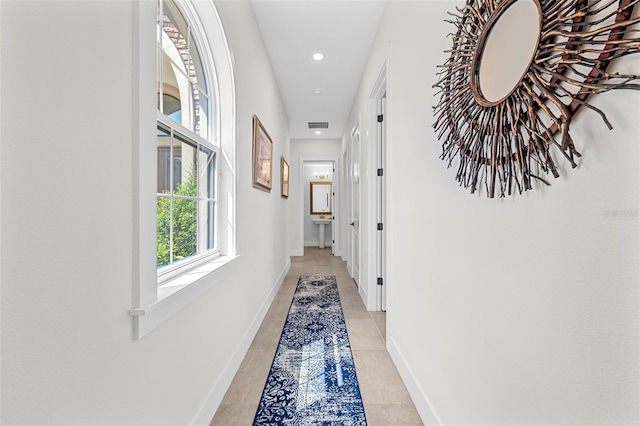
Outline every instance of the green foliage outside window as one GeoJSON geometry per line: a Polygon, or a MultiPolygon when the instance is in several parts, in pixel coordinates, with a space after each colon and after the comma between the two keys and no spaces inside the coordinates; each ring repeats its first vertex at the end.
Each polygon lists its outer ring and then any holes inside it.
{"type": "MultiPolygon", "coordinates": [[[[197,250],[197,200],[193,199],[173,198],[173,262],[195,254],[197,250]]],[[[157,212],[157,267],[169,264],[171,259],[170,254],[171,197],[158,197],[157,212]]],[[[176,186],[175,195],[193,197],[197,197],[197,182],[196,173],[192,171],[184,182],[180,183],[176,186]]]]}

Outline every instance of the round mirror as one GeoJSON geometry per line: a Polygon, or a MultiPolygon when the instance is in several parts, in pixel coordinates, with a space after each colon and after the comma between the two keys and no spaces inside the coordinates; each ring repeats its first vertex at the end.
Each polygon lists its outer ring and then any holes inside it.
{"type": "Polygon", "coordinates": [[[474,77],[471,85],[473,93],[479,103],[485,106],[490,106],[498,104],[510,95],[518,85],[529,68],[536,53],[540,37],[542,16],[540,6],[537,0],[513,0],[504,2],[490,18],[479,38],[478,45],[472,64],[472,68],[474,77]]]}

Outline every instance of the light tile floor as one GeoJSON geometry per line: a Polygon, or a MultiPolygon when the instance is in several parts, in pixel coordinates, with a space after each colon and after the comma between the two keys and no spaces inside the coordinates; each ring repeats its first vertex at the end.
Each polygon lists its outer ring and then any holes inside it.
{"type": "Polygon", "coordinates": [[[304,257],[291,257],[291,267],[236,375],[211,423],[212,426],[251,426],[279,340],[297,283],[299,275],[336,275],[339,291],[367,420],[369,426],[423,425],[406,389],[385,347],[385,313],[367,311],[357,291],[357,287],[347,271],[345,263],[340,258],[332,256],[330,248],[321,249],[313,247],[306,247],[304,257]]]}

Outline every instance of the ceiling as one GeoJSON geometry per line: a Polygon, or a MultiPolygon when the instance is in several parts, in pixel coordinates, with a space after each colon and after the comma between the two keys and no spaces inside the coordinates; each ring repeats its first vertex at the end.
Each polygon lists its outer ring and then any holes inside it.
{"type": "Polygon", "coordinates": [[[341,138],[347,121],[360,80],[385,4],[385,0],[251,0],[254,13],[273,67],[290,122],[290,138],[295,139],[341,138]],[[308,127],[308,122],[329,122],[329,129],[319,129],[322,133],[318,135],[308,127]],[[320,61],[313,60],[312,55],[317,52],[323,53],[325,57],[320,61]]]}

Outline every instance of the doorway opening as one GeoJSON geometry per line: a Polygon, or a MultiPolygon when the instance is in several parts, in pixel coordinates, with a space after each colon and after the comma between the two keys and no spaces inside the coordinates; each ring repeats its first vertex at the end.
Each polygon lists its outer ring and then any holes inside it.
{"type": "Polygon", "coordinates": [[[306,247],[331,248],[331,253],[336,256],[337,216],[339,204],[335,195],[338,187],[338,175],[336,171],[337,160],[333,158],[317,158],[309,159],[301,159],[300,187],[301,189],[302,235],[303,242],[302,246],[306,247]]]}

